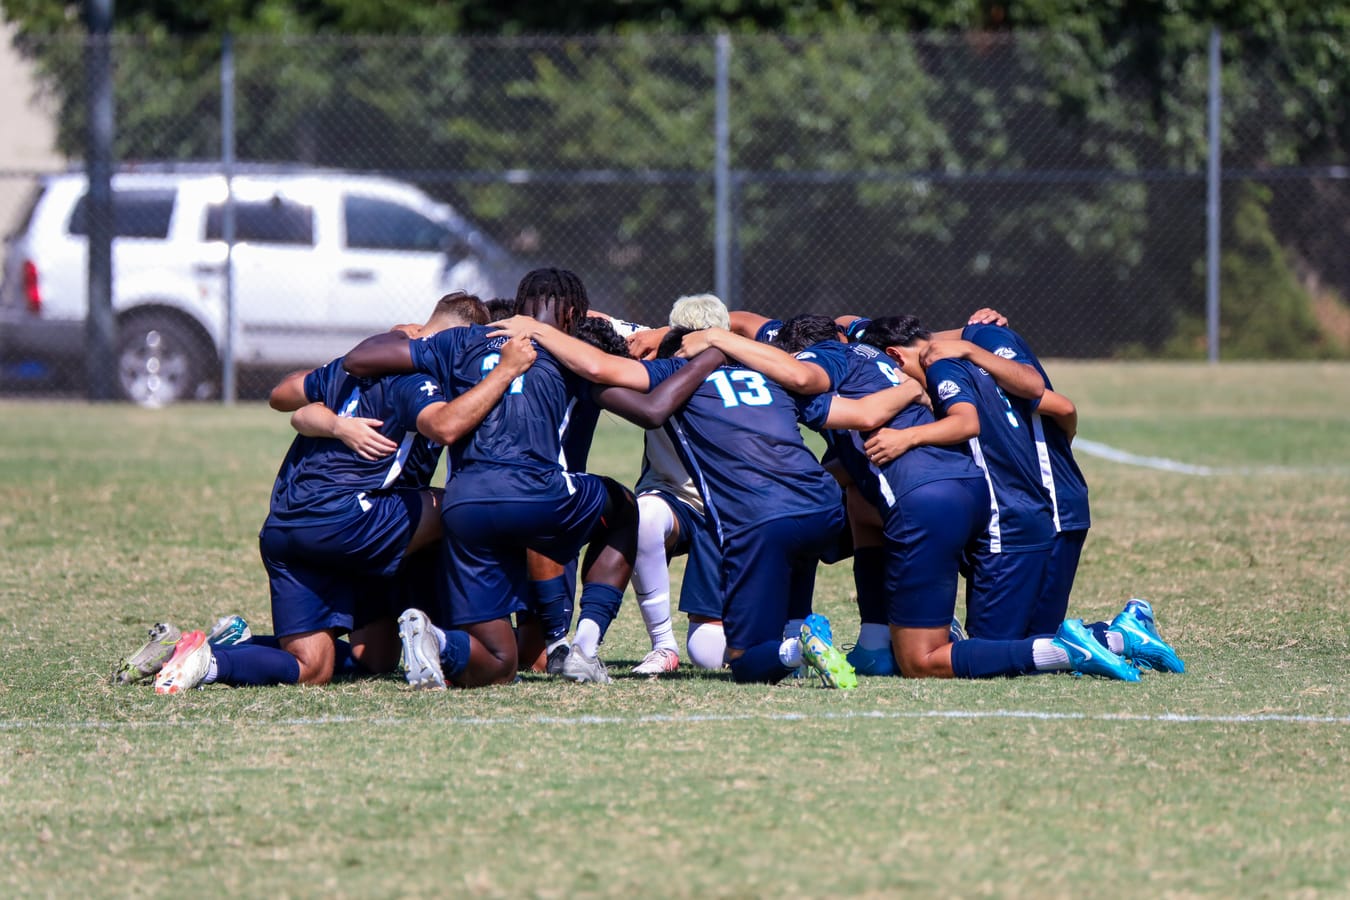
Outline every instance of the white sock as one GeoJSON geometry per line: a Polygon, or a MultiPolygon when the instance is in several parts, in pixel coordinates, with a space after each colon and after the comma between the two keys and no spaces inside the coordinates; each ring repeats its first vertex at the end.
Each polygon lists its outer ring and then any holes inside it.
{"type": "Polygon", "coordinates": [[[856,643],[858,647],[864,650],[872,650],[889,649],[891,645],[890,629],[888,625],[873,623],[865,623],[860,626],[859,635],[856,643]]]}
{"type": "Polygon", "coordinates": [[[655,495],[648,494],[638,497],[639,523],[637,551],[632,578],[632,584],[653,649],[663,648],[678,652],[671,619],[670,584],[667,557],[666,543],[675,526],[674,515],[666,501],[655,495]]]}
{"type": "Polygon", "coordinates": [[[1071,668],[1067,651],[1063,649],[1050,638],[1039,638],[1034,640],[1032,649],[1035,668],[1039,671],[1063,671],[1071,668]]]}
{"type": "Polygon", "coordinates": [[[218,675],[218,669],[215,655],[212,652],[206,673],[202,680],[201,684],[207,684],[216,682],[218,675]]]}
{"type": "Polygon", "coordinates": [[[572,644],[573,649],[581,651],[587,657],[597,657],[600,640],[600,630],[598,625],[594,620],[583,618],[578,621],[572,644]]]}
{"type": "Polygon", "coordinates": [[[444,654],[446,650],[448,639],[445,631],[428,620],[427,624],[431,633],[435,638],[438,644],[440,654],[444,654]]]}
{"type": "Polygon", "coordinates": [[[1117,655],[1124,655],[1124,639],[1122,635],[1114,631],[1106,630],[1106,639],[1108,647],[1111,651],[1117,655]]]}
{"type": "Polygon", "coordinates": [[[804,664],[801,638],[787,638],[780,644],[779,653],[780,661],[789,668],[799,668],[804,664]]]}
{"type": "Polygon", "coordinates": [[[717,670],[722,668],[725,663],[726,640],[723,626],[719,623],[691,623],[686,640],[690,660],[700,668],[717,670]]]}

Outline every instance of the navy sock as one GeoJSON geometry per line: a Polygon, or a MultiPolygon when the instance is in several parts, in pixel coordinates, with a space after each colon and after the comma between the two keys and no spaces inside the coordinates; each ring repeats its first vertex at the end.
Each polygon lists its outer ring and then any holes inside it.
{"type": "Polygon", "coordinates": [[[861,547],[855,549],[853,570],[856,594],[861,623],[887,625],[889,620],[888,602],[885,592],[885,571],[886,549],[879,547],[861,547]]]}
{"type": "Polygon", "coordinates": [[[231,646],[217,646],[212,648],[217,670],[216,682],[239,686],[263,686],[298,683],[300,676],[300,667],[297,659],[288,652],[275,648],[257,645],[253,641],[231,646]]]}
{"type": "Polygon", "coordinates": [[[774,684],[780,681],[793,671],[790,667],[783,665],[779,655],[780,641],[771,641],[748,649],[745,653],[728,663],[735,683],[761,683],[774,684]]]}
{"type": "Polygon", "coordinates": [[[281,649],[278,636],[272,635],[258,635],[254,634],[246,643],[253,646],[269,647],[273,649],[281,649]]]}
{"type": "Polygon", "coordinates": [[[350,643],[344,640],[335,640],[335,654],[333,680],[341,679],[348,680],[365,676],[371,674],[355,659],[350,643]]]}
{"type": "Polygon", "coordinates": [[[1104,622],[1096,622],[1092,623],[1085,623],[1088,630],[1092,632],[1097,641],[1109,650],[1110,646],[1107,639],[1108,623],[1104,622]]]}
{"type": "Polygon", "coordinates": [[[591,582],[583,585],[580,601],[580,618],[593,620],[599,628],[601,642],[609,626],[619,611],[623,594],[621,589],[599,582],[591,582]]]}
{"type": "Polygon", "coordinates": [[[1032,649],[1034,639],[1012,640],[991,640],[972,638],[952,644],[951,659],[952,667],[956,677],[972,679],[1029,674],[1036,672],[1032,649]]]}
{"type": "Polygon", "coordinates": [[[446,640],[446,645],[440,656],[443,674],[447,680],[452,680],[463,674],[469,664],[471,649],[471,643],[469,634],[463,630],[445,630],[446,640]]]}
{"type": "Polygon", "coordinates": [[[530,586],[533,599],[533,611],[538,619],[547,644],[552,644],[566,636],[570,629],[572,612],[570,584],[565,574],[550,579],[531,581],[530,586]]]}

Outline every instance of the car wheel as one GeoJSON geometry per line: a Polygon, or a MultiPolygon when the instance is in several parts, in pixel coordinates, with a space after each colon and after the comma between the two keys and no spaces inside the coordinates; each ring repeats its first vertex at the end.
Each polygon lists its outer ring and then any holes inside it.
{"type": "Polygon", "coordinates": [[[127,319],[120,329],[117,347],[117,362],[119,386],[124,396],[132,402],[144,407],[157,408],[185,399],[205,399],[210,393],[210,386],[205,375],[208,352],[199,338],[183,323],[161,315],[144,315],[127,319]]]}

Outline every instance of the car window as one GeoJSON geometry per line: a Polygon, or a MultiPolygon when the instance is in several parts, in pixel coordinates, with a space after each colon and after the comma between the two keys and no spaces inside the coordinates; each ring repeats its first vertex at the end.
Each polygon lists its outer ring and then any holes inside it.
{"type": "MultiPolygon", "coordinates": [[[[235,241],[240,242],[311,246],[314,242],[313,208],[277,196],[265,201],[235,201],[235,241]]],[[[208,241],[223,240],[224,204],[209,206],[207,214],[206,237],[208,241]]]]}
{"type": "Polygon", "coordinates": [[[393,250],[430,252],[444,251],[447,244],[448,230],[445,226],[409,208],[389,201],[356,195],[347,195],[344,200],[344,212],[348,248],[356,249],[393,250]]]}
{"type": "MultiPolygon", "coordinates": [[[[163,239],[167,237],[176,193],[173,189],[146,189],[142,190],[115,190],[112,194],[114,237],[131,238],[163,239]]],[[[79,199],[72,212],[68,230],[71,235],[88,236],[88,193],[79,199]]]]}

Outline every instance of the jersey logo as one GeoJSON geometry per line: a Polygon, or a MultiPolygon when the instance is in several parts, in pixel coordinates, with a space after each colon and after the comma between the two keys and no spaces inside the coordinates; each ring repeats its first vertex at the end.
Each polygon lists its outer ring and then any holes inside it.
{"type": "Polygon", "coordinates": [[[1010,347],[1001,347],[994,351],[994,354],[1002,358],[1011,360],[1017,358],[1017,354],[1016,350],[1010,347]]]}
{"type": "Polygon", "coordinates": [[[426,380],[420,385],[419,390],[424,393],[429,397],[434,395],[437,391],[436,385],[430,380],[426,380]]]}
{"type": "Polygon", "coordinates": [[[938,385],[937,392],[939,399],[945,401],[955,396],[960,393],[960,388],[954,381],[948,380],[944,380],[938,385]]]}
{"type": "Polygon", "coordinates": [[[807,351],[803,351],[796,354],[795,358],[799,360],[808,360],[817,358],[817,354],[809,350],[807,351]]]}

